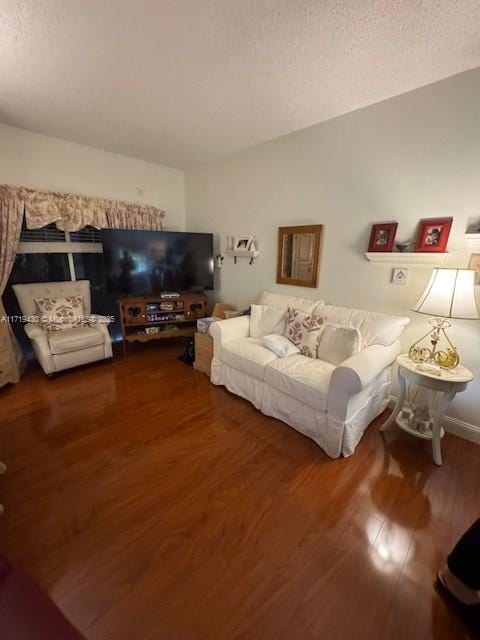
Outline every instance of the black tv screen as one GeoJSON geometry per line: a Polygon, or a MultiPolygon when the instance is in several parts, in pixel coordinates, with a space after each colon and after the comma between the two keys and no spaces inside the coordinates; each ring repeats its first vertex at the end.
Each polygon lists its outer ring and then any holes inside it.
{"type": "Polygon", "coordinates": [[[196,291],[213,289],[213,235],[206,233],[169,232],[157,231],[137,231],[108,229],[102,231],[102,239],[107,289],[111,293],[126,295],[140,295],[164,291],[196,291]]]}

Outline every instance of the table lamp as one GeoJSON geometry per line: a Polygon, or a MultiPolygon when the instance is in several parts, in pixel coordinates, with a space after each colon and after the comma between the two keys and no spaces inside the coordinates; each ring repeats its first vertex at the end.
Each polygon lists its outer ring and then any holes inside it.
{"type": "Polygon", "coordinates": [[[460,361],[457,349],[453,345],[447,335],[446,329],[452,325],[446,318],[469,319],[478,319],[480,315],[477,307],[474,288],[475,278],[475,271],[466,269],[434,268],[430,280],[422,295],[412,309],[416,312],[433,316],[429,321],[433,328],[410,347],[409,356],[415,362],[428,364],[431,368],[454,369],[460,361]],[[445,350],[438,349],[438,344],[442,337],[447,341],[445,350]],[[420,345],[428,335],[430,339],[430,347],[420,345]]]}

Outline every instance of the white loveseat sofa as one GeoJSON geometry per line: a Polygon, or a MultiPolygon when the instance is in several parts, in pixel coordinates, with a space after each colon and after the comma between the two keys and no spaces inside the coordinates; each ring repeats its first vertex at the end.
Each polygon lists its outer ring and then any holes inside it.
{"type": "Polygon", "coordinates": [[[322,302],[264,291],[258,304],[284,309],[291,307],[326,318],[326,323],[356,328],[361,336],[361,350],[336,366],[318,359],[312,359],[300,354],[280,358],[262,345],[262,339],[250,337],[250,316],[243,316],[215,323],[209,328],[214,341],[214,356],[212,361],[211,382],[216,385],[223,385],[230,391],[248,400],[263,413],[281,420],[312,439],[332,458],[352,455],[367,426],[385,409],[388,404],[391,366],[400,352],[399,337],[410,319],[380,313],[330,305],[322,302]]]}

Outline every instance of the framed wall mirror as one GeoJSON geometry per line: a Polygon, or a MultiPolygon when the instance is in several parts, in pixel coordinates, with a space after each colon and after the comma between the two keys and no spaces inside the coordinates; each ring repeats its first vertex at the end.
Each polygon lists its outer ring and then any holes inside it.
{"type": "Polygon", "coordinates": [[[322,225],[303,225],[299,226],[279,227],[278,234],[277,279],[277,283],[309,287],[317,287],[318,283],[319,263],[324,230],[322,225]]]}

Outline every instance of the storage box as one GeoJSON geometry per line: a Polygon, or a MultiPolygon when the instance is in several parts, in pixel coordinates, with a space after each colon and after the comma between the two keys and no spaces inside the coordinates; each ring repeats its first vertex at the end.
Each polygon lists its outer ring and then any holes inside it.
{"type": "Polygon", "coordinates": [[[211,361],[213,357],[213,340],[210,336],[197,332],[194,337],[195,347],[195,357],[194,368],[198,371],[205,373],[210,377],[211,367],[211,361]]]}
{"type": "Polygon", "coordinates": [[[206,334],[207,336],[209,332],[209,328],[211,324],[220,320],[220,318],[218,317],[205,317],[207,318],[202,318],[197,320],[197,332],[201,334],[206,334]]]}
{"type": "Polygon", "coordinates": [[[222,319],[226,319],[225,311],[236,311],[237,307],[234,306],[229,304],[223,303],[216,303],[213,309],[212,316],[222,319]]]}

